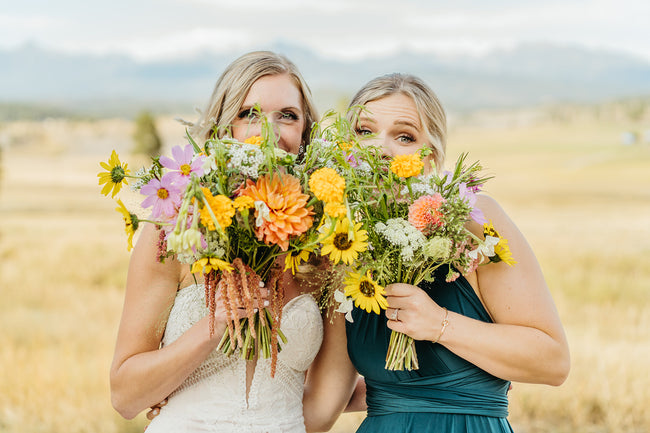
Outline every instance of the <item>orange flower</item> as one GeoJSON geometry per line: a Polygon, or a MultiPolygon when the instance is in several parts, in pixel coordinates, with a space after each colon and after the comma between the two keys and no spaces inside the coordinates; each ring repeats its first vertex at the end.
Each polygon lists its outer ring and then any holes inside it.
{"type": "Polygon", "coordinates": [[[407,154],[405,155],[397,155],[391,162],[390,168],[392,172],[396,174],[397,176],[406,178],[419,175],[422,171],[424,165],[419,155],[417,154],[407,154]]]}
{"type": "Polygon", "coordinates": [[[252,136],[245,139],[244,143],[249,144],[260,146],[262,142],[262,137],[260,136],[252,136]]]}
{"type": "Polygon", "coordinates": [[[439,193],[432,195],[426,195],[419,198],[409,206],[408,220],[410,224],[419,230],[426,236],[432,233],[436,227],[442,226],[443,222],[441,219],[442,215],[438,210],[444,199],[439,193]]]}
{"type": "MultiPolygon", "coordinates": [[[[313,224],[313,214],[312,207],[307,208],[308,195],[302,193],[300,184],[298,179],[288,174],[262,175],[256,183],[249,179],[246,182],[246,186],[239,195],[251,197],[255,202],[260,201],[264,203],[268,209],[268,215],[258,219],[259,224],[256,230],[257,238],[268,244],[278,244],[284,252],[288,250],[289,236],[297,236],[308,230],[313,224]]],[[[257,218],[258,209],[255,214],[257,218]]]]}
{"type": "Polygon", "coordinates": [[[200,209],[200,219],[202,224],[206,226],[210,230],[216,230],[216,227],[212,218],[213,213],[214,214],[221,228],[224,229],[231,225],[233,216],[235,215],[235,209],[230,199],[223,195],[213,196],[209,189],[203,187],[201,188],[212,211],[212,214],[210,212],[205,206],[200,209]]]}

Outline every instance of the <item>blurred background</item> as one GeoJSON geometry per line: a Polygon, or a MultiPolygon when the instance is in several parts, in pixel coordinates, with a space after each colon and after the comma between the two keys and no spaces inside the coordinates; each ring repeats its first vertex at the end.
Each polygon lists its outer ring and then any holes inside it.
{"type": "MultiPolygon", "coordinates": [[[[224,66],[245,52],[262,48],[280,52],[296,63],[310,85],[320,110],[343,109],[357,88],[375,76],[396,71],[419,75],[436,91],[449,113],[449,162],[462,152],[482,161],[487,173],[496,176],[486,187],[513,218],[535,249],[564,322],[572,351],[572,371],[562,387],[516,384],[510,394],[510,420],[517,432],[640,433],[650,431],[650,376],[650,49],[650,3],[637,0],[492,1],[460,0],[455,2],[360,0],[299,1],[139,0],[100,2],[28,0],[1,4],[0,15],[0,432],[143,432],[145,416],[126,422],[111,408],[108,375],[123,298],[128,256],[122,220],[112,201],[100,195],[96,175],[114,148],[133,170],[148,162],[144,154],[152,145],[164,152],[184,140],[185,128],[176,119],[196,120],[224,66]]],[[[364,415],[345,414],[331,431],[352,433],[364,415]]],[[[139,200],[125,192],[124,202],[139,200]]]]}

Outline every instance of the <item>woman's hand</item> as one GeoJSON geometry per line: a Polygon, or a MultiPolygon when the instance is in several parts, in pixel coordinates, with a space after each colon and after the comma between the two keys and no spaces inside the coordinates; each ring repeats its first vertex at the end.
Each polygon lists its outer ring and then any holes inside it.
{"type": "Polygon", "coordinates": [[[436,341],[442,329],[442,323],[445,316],[445,310],[429,297],[423,290],[416,286],[400,283],[394,283],[385,287],[387,301],[389,306],[385,312],[388,319],[387,326],[392,330],[406,334],[416,340],[423,340],[436,341]]]}

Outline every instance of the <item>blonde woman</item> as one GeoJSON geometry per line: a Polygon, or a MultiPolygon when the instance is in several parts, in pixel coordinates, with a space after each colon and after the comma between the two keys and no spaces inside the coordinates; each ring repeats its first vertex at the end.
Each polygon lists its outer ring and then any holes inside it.
{"type": "MultiPolygon", "coordinates": [[[[306,432],[302,403],[306,372],[310,370],[304,397],[308,424],[321,422],[309,402],[327,387],[308,385],[319,381],[319,364],[348,360],[344,345],[323,335],[323,322],[316,302],[288,273],[282,276],[285,293],[282,329],[288,340],[279,355],[275,378],[270,377],[270,359],[246,361],[236,356],[228,357],[216,349],[226,327],[224,306],[218,303],[215,313],[215,334],[210,338],[203,284],[196,284],[188,266],[170,258],[161,263],[157,260],[158,233],[154,227],[146,226],[133,251],[129,267],[123,311],[110,375],[112,404],[123,417],[130,418],[166,399],[166,403],[147,429],[148,433],[173,432],[306,432]]],[[[284,57],[270,52],[253,52],[244,55],[229,65],[217,82],[207,108],[191,131],[200,140],[207,139],[216,130],[220,137],[227,134],[241,141],[260,132],[260,124],[252,108],[257,104],[273,125],[281,148],[295,154],[308,143],[310,129],[316,115],[309,89],[295,66],[284,57]]],[[[339,389],[343,396],[351,394],[350,378],[344,378],[339,389]]],[[[332,406],[327,416],[342,410],[339,406],[332,406]]]]}
{"type": "MultiPolygon", "coordinates": [[[[357,369],[366,381],[368,414],[358,431],[364,433],[435,432],[458,433],[513,432],[507,420],[507,391],[511,381],[557,385],[563,383],[569,372],[569,351],[562,325],[537,260],[522,234],[496,201],[486,195],[478,195],[477,206],[507,240],[516,263],[513,267],[503,262],[488,264],[452,282],[445,282],[447,269],[438,269],[433,283],[424,283],[418,287],[396,281],[386,287],[388,308],[379,315],[366,313],[357,308],[352,311],[353,323],[347,323],[347,343],[351,365],[339,366],[338,371],[357,369]],[[405,333],[415,340],[420,369],[409,371],[388,371],[384,366],[391,330],[405,333]]],[[[444,110],[434,92],[418,78],[409,75],[393,74],[372,80],[355,95],[350,106],[363,105],[368,111],[354,113],[356,131],[362,140],[381,146],[387,156],[412,154],[426,144],[434,149],[432,157],[439,170],[445,165],[446,121],[444,110]]],[[[483,236],[483,227],[473,222],[467,226],[477,236],[483,236]]]]}

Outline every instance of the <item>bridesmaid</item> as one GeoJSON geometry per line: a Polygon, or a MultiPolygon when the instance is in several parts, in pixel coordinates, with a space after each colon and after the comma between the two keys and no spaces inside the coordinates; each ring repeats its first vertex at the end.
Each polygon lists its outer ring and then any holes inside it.
{"type": "MultiPolygon", "coordinates": [[[[405,432],[513,432],[507,420],[508,410],[507,392],[511,381],[556,385],[565,382],[570,367],[569,350],[561,322],[538,263],[523,235],[495,200],[480,194],[476,204],[507,240],[517,264],[512,267],[502,262],[483,266],[453,282],[445,282],[447,269],[438,269],[434,283],[424,283],[418,287],[396,281],[386,287],[389,308],[379,315],[367,313],[357,308],[353,312],[353,323],[347,323],[347,343],[350,360],[366,381],[368,413],[358,432],[388,433],[405,432]],[[384,365],[391,329],[415,338],[420,369],[411,371],[387,371],[384,365]]],[[[371,80],[352,99],[350,106],[365,105],[367,112],[361,112],[355,127],[361,139],[382,146],[387,157],[413,153],[424,145],[432,146],[435,165],[440,168],[444,165],[446,137],[446,119],[444,111],[434,92],[420,79],[409,75],[393,74],[371,80]]],[[[473,222],[467,226],[477,236],[483,236],[483,227],[473,222]]]]}

